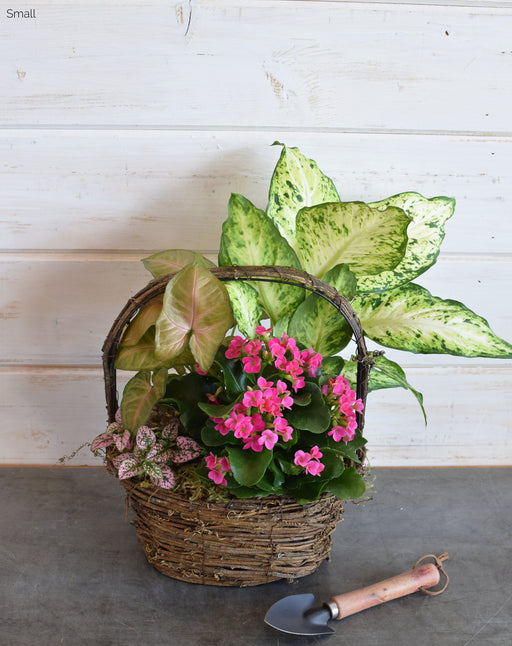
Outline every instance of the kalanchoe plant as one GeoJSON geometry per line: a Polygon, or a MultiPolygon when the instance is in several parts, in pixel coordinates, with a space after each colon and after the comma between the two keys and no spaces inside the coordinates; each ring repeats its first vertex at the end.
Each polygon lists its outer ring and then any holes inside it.
{"type": "MultiPolygon", "coordinates": [[[[165,451],[154,451],[156,443],[143,449],[137,430],[146,425],[156,406],[172,404],[178,412],[186,434],[203,449],[197,476],[240,496],[288,493],[303,501],[329,490],[343,498],[361,494],[361,484],[355,466],[363,439],[355,433],[348,405],[358,406],[351,391],[355,380],[355,363],[340,358],[353,336],[348,324],[328,302],[297,287],[274,282],[221,282],[209,271],[213,263],[193,251],[168,250],[142,260],[155,279],[171,275],[164,294],[143,307],[123,332],[115,368],[139,372],[126,385],[121,404],[122,425],[106,432],[118,452],[130,452],[129,443],[136,447],[121,473],[156,479],[172,461],[161,461],[165,451]],[[287,346],[281,361],[272,353],[287,346]],[[295,360],[303,372],[290,370],[295,360]]],[[[283,147],[271,180],[268,203],[265,212],[237,193],[231,196],[220,239],[219,266],[281,266],[304,270],[332,286],[350,300],[367,337],[383,346],[418,353],[441,353],[472,357],[512,358],[512,345],[494,334],[486,320],[457,301],[438,298],[413,281],[435,263],[443,240],[445,223],[453,214],[455,201],[444,196],[428,199],[412,191],[375,202],[342,202],[332,181],[296,148],[283,147]]],[[[422,395],[411,387],[401,367],[376,353],[368,389],[408,387],[423,408],[422,395]]],[[[163,440],[153,428],[157,443],[163,440]]]]}
{"type": "MultiPolygon", "coordinates": [[[[353,466],[345,466],[345,458],[359,464],[358,451],[366,442],[357,431],[356,412],[364,408],[346,378],[323,371],[322,356],[312,349],[300,350],[295,340],[284,333],[280,338],[274,337],[271,330],[257,325],[254,339],[236,336],[219,349],[213,365],[204,377],[216,388],[207,403],[199,402],[197,407],[207,415],[201,434],[201,442],[209,451],[203,467],[198,470],[198,476],[224,486],[239,498],[273,494],[288,494],[303,502],[315,499],[325,490],[346,498],[361,495],[365,488],[361,476],[353,466]]],[[[179,398],[173,401],[180,408],[179,398]]]]}

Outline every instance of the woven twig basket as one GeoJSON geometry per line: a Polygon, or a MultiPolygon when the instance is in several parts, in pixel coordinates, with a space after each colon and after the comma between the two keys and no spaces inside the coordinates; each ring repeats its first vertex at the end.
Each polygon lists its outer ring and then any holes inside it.
{"type": "MultiPolygon", "coordinates": [[[[280,579],[291,580],[313,573],[330,553],[333,533],[344,511],[341,501],[331,494],[325,494],[317,501],[303,505],[297,504],[292,498],[272,496],[246,500],[232,499],[228,501],[190,500],[184,492],[163,490],[155,487],[143,487],[129,480],[122,480],[129,502],[135,514],[135,525],[147,559],[158,570],[169,577],[190,582],[223,586],[244,586],[257,585],[280,579]]],[[[319,295],[331,303],[347,321],[353,332],[357,348],[357,396],[366,402],[370,363],[361,325],[348,300],[330,286],[302,271],[283,267],[258,267],[215,267],[210,270],[220,281],[240,280],[278,282],[299,287],[319,295]]],[[[114,361],[124,328],[144,305],[164,292],[171,275],[151,283],[128,301],[111,328],[103,347],[103,360],[108,419],[113,422],[118,406],[114,361]]],[[[364,412],[357,413],[359,429],[364,427],[364,412]]]]}

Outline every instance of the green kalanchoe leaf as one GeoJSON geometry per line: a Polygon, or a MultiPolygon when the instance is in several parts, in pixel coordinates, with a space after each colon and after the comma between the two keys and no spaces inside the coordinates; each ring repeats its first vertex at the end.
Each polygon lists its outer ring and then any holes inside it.
{"type": "Polygon", "coordinates": [[[250,487],[257,484],[263,476],[273,456],[272,451],[265,448],[260,452],[255,452],[249,449],[245,450],[241,448],[233,446],[228,446],[227,450],[232,472],[235,479],[240,485],[250,487]]]}
{"type": "Polygon", "coordinates": [[[343,440],[337,442],[331,437],[328,438],[327,445],[335,453],[356,463],[360,463],[360,457],[358,454],[358,450],[365,446],[367,442],[363,437],[360,431],[358,430],[353,440],[352,440],[346,444],[343,440]]]}
{"type": "Polygon", "coordinates": [[[293,406],[290,410],[286,412],[285,416],[289,423],[295,428],[302,430],[306,430],[316,434],[324,433],[329,427],[331,419],[329,409],[325,404],[319,387],[314,383],[310,382],[306,382],[304,388],[300,390],[300,394],[307,393],[311,394],[311,401],[306,405],[293,406]]]}
{"type": "Polygon", "coordinates": [[[207,394],[213,394],[216,390],[218,386],[209,376],[204,376],[194,372],[181,376],[171,374],[166,387],[164,403],[170,404],[180,412],[180,420],[189,435],[195,439],[200,439],[200,433],[201,429],[207,420],[207,416],[197,405],[200,401],[207,402],[207,394]]]}
{"type": "MultiPolygon", "coordinates": [[[[288,327],[288,334],[293,337],[306,348],[312,347],[316,351],[323,355],[330,355],[341,351],[348,343],[352,336],[352,331],[346,320],[333,305],[317,294],[310,294],[299,306],[291,318],[288,327]]],[[[357,289],[357,282],[355,276],[349,269],[347,265],[337,265],[326,273],[323,280],[335,288],[342,294],[346,296],[355,294],[357,289]]]]}
{"type": "MultiPolygon", "coordinates": [[[[300,268],[300,263],[295,253],[266,214],[241,195],[232,194],[229,203],[229,215],[223,226],[219,264],[223,266],[228,265],[273,265],[300,268]]],[[[293,311],[304,298],[303,289],[296,287],[292,287],[276,283],[257,282],[253,286],[258,292],[262,306],[274,323],[289,311],[293,311]]]]}
{"type": "Polygon", "coordinates": [[[258,302],[258,292],[251,285],[246,282],[238,281],[224,283],[229,295],[234,315],[238,328],[243,335],[248,338],[255,338],[255,328],[259,325],[262,315],[262,310],[258,302]]]}
{"type": "Polygon", "coordinates": [[[326,488],[326,491],[330,492],[342,500],[348,500],[361,497],[366,492],[366,485],[361,475],[357,473],[356,469],[353,466],[345,469],[339,477],[334,479],[329,482],[326,488]]]}
{"type": "Polygon", "coordinates": [[[208,269],[196,264],[190,264],[179,271],[166,286],[162,311],[156,322],[156,357],[163,361],[172,361],[189,348],[201,369],[208,370],[226,333],[233,323],[232,311],[228,295],[224,286],[208,269]]]}
{"type": "Polygon", "coordinates": [[[435,353],[471,357],[512,358],[512,345],[494,334],[487,321],[458,301],[446,300],[433,296],[424,287],[411,283],[385,293],[372,295],[354,299],[352,305],[360,319],[366,335],[375,341],[385,346],[417,353],[435,353]]]}
{"type": "Polygon", "coordinates": [[[301,208],[327,202],[335,202],[339,201],[338,193],[331,179],[320,171],[315,161],[307,158],[295,147],[289,148],[276,141],[274,145],[282,145],[283,148],[272,177],[269,192],[269,201],[267,209],[267,213],[281,234],[295,251],[298,251],[295,229],[295,222],[297,213],[301,208]]]}
{"type": "Polygon", "coordinates": [[[124,389],[121,405],[121,415],[124,427],[133,435],[137,429],[145,423],[151,414],[153,407],[165,393],[167,374],[167,369],[161,369],[153,374],[153,383],[151,380],[151,371],[141,371],[129,380],[124,389]]]}
{"type": "Polygon", "coordinates": [[[360,276],[358,282],[359,293],[380,292],[409,282],[430,268],[436,261],[439,254],[440,247],[445,235],[444,226],[446,222],[453,214],[455,206],[455,200],[447,197],[437,197],[428,199],[415,192],[406,192],[369,205],[380,210],[384,210],[390,206],[400,207],[413,219],[407,230],[408,240],[405,255],[399,264],[392,270],[383,272],[376,276],[360,276]]]}
{"type": "Polygon", "coordinates": [[[391,206],[384,211],[373,209],[363,202],[328,203],[301,209],[297,215],[296,226],[297,242],[305,270],[322,279],[328,271],[338,264],[345,263],[357,277],[377,274],[394,268],[403,258],[407,243],[407,228],[411,220],[401,208],[391,206]]]}
{"type": "Polygon", "coordinates": [[[177,249],[172,249],[156,253],[142,260],[146,269],[151,272],[155,279],[161,278],[170,274],[176,273],[188,265],[194,263],[199,264],[206,268],[215,266],[215,264],[200,254],[192,251],[177,249]]]}

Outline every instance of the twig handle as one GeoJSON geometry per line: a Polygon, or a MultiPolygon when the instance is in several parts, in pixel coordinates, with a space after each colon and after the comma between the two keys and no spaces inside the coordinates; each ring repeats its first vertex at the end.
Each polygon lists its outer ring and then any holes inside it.
{"type": "MultiPolygon", "coordinates": [[[[365,404],[368,391],[368,378],[372,361],[366,347],[363,329],[359,320],[351,306],[349,301],[329,285],[303,271],[287,267],[263,266],[250,266],[244,267],[231,266],[227,267],[214,267],[210,270],[220,281],[252,281],[275,282],[299,287],[322,297],[333,305],[345,319],[351,328],[357,348],[357,395],[365,404]]],[[[169,275],[150,283],[129,300],[114,322],[102,348],[106,398],[109,423],[114,420],[118,405],[117,396],[115,362],[118,347],[125,327],[141,308],[157,296],[164,293],[167,284],[173,275],[169,275]]],[[[364,411],[357,412],[358,426],[361,431],[364,425],[364,411]]]]}
{"type": "Polygon", "coordinates": [[[331,601],[335,603],[338,609],[337,619],[342,619],[366,609],[386,602],[401,597],[411,594],[423,588],[427,588],[437,585],[440,579],[439,569],[431,562],[409,571],[369,586],[353,591],[332,597],[331,601]]]}

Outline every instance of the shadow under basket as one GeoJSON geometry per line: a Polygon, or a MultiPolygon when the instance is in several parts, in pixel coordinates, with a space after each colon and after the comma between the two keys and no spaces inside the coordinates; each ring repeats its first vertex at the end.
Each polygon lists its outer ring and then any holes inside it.
{"type": "MultiPolygon", "coordinates": [[[[271,496],[248,499],[212,500],[191,500],[183,493],[150,486],[142,486],[132,480],[121,480],[134,514],[137,533],[149,563],[165,575],[185,582],[222,586],[254,586],[281,579],[293,580],[313,573],[329,555],[332,544],[332,535],[343,514],[343,502],[331,494],[324,494],[314,502],[299,504],[287,496],[271,496]]],[[[357,347],[357,396],[366,402],[370,364],[361,326],[348,301],[333,288],[302,271],[279,267],[223,267],[210,269],[221,280],[261,280],[294,285],[324,297],[343,315],[352,329],[357,347]]],[[[116,386],[115,355],[125,327],[141,308],[157,295],[163,293],[172,275],[151,283],[129,301],[116,320],[103,346],[103,361],[109,422],[113,421],[118,407],[116,386]]],[[[364,423],[364,413],[358,413],[358,426],[362,430],[364,423]]],[[[107,464],[109,471],[116,473],[111,464],[107,464]]]]}

